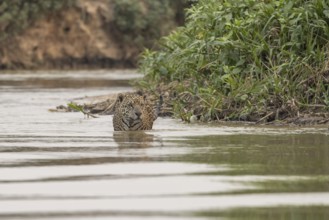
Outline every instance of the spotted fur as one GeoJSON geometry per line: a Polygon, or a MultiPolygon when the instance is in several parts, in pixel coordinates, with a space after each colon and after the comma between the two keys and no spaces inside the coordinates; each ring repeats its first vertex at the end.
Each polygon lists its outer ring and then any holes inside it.
{"type": "Polygon", "coordinates": [[[147,130],[151,130],[153,126],[153,122],[157,119],[158,114],[156,109],[149,103],[146,97],[141,94],[137,93],[129,93],[125,94],[119,94],[116,101],[114,108],[113,126],[115,131],[128,131],[147,130]]]}

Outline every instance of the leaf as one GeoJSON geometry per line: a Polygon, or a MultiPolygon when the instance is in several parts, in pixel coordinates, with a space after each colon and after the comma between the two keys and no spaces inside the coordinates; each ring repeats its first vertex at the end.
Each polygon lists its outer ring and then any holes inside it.
{"type": "Polygon", "coordinates": [[[247,94],[243,94],[245,95],[240,96],[240,100],[245,101],[247,100],[249,96],[247,94]]]}
{"type": "Polygon", "coordinates": [[[327,9],[328,10],[324,10],[323,12],[326,17],[329,18],[329,10],[327,9]]]}
{"type": "Polygon", "coordinates": [[[71,102],[71,103],[68,104],[68,107],[74,110],[84,113],[83,107],[71,102]]]}
{"type": "Polygon", "coordinates": [[[240,59],[237,63],[236,66],[243,66],[241,65],[245,64],[245,59],[241,58],[240,59]]]}
{"type": "Polygon", "coordinates": [[[93,118],[98,118],[98,117],[85,111],[83,108],[83,107],[71,102],[71,103],[68,104],[68,108],[69,107],[84,114],[85,116],[86,114],[88,118],[89,116],[93,118]]]}
{"type": "Polygon", "coordinates": [[[232,72],[233,74],[237,74],[241,73],[242,69],[240,68],[234,68],[232,72]]]}
{"type": "Polygon", "coordinates": [[[159,70],[161,74],[161,75],[165,75],[169,73],[168,72],[167,68],[166,68],[163,66],[162,65],[159,69],[159,70]]]}

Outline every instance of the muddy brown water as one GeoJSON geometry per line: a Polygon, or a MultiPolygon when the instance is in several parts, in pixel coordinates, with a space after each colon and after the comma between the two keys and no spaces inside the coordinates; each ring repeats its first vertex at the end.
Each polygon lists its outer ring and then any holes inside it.
{"type": "Polygon", "coordinates": [[[154,130],[145,132],[113,132],[112,123],[112,116],[102,116],[98,118],[86,118],[80,113],[50,113],[48,109],[68,102],[73,98],[108,94],[131,90],[127,80],[141,76],[132,71],[101,71],[0,72],[0,219],[198,219],[329,219],[329,140],[328,127],[283,128],[244,126],[234,126],[207,124],[186,124],[178,120],[166,118],[159,118],[154,125],[154,130]]]}

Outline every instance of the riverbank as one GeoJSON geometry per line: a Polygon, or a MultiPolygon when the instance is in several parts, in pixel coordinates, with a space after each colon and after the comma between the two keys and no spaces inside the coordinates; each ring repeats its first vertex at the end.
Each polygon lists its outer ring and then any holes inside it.
{"type": "MultiPolygon", "coordinates": [[[[270,115],[254,121],[248,120],[230,120],[222,119],[214,120],[210,118],[206,118],[199,114],[189,114],[192,110],[196,113],[196,109],[198,109],[198,97],[192,97],[191,94],[185,93],[175,95],[172,89],[167,90],[162,90],[163,104],[158,117],[180,118],[184,122],[193,124],[197,123],[201,124],[226,125],[228,126],[233,125],[249,125],[251,126],[256,125],[283,126],[317,126],[321,127],[329,125],[329,113],[322,112],[314,113],[311,112],[307,113],[301,113],[294,117],[287,117],[283,119],[273,120],[269,121],[268,119],[270,115]],[[175,106],[178,100],[181,102],[185,99],[184,115],[175,115],[175,106]]],[[[70,103],[57,106],[56,108],[48,109],[52,112],[70,112],[79,111],[79,108],[82,109],[83,113],[87,116],[108,115],[113,115],[114,111],[113,106],[117,96],[116,92],[111,94],[107,94],[95,96],[73,98],[70,103]],[[71,105],[79,107],[78,108],[72,108],[71,105]]],[[[155,106],[158,101],[158,96],[145,91],[144,93],[155,106]]],[[[163,89],[168,89],[168,87],[164,87],[163,89]]]]}
{"type": "Polygon", "coordinates": [[[167,34],[176,27],[184,22],[183,9],[185,5],[184,1],[168,1],[164,2],[151,0],[139,1],[104,0],[73,0],[67,1],[45,0],[22,3],[13,3],[7,0],[0,4],[0,48],[0,70],[9,69],[23,70],[32,69],[88,69],[111,68],[129,68],[136,67],[138,57],[144,48],[154,48],[154,41],[167,34]]]}
{"type": "MultiPolygon", "coordinates": [[[[316,124],[327,123],[329,108],[329,78],[328,43],[329,35],[327,29],[329,21],[324,6],[324,2],[291,1],[287,4],[281,2],[268,4],[251,1],[241,4],[235,1],[226,1],[221,4],[214,0],[200,0],[187,11],[187,24],[161,40],[156,48],[145,50],[140,59],[139,70],[144,74],[144,78],[135,83],[136,88],[143,91],[152,98],[161,95],[165,98],[164,115],[173,116],[187,122],[240,121],[261,124],[270,124],[280,122],[302,124],[316,124]]],[[[33,20],[29,26],[17,35],[1,42],[0,53],[0,69],[64,69],[130,67],[135,67],[141,50],[144,46],[153,48],[154,39],[167,33],[179,24],[177,17],[181,12],[183,2],[169,1],[167,7],[160,7],[159,2],[151,0],[143,1],[124,1],[116,0],[106,1],[76,0],[75,4],[53,11],[40,19],[33,20]]]]}

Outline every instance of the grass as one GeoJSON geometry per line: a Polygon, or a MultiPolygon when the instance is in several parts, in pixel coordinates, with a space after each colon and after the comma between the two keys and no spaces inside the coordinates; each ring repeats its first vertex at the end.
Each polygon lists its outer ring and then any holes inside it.
{"type": "Polygon", "coordinates": [[[187,121],[191,115],[197,115],[205,120],[233,120],[266,121],[281,120],[308,113],[325,112],[329,111],[329,43],[329,4],[324,0],[287,0],[262,0],[200,0],[187,11],[186,25],[160,40],[159,44],[160,50],[145,50],[140,61],[140,70],[145,75],[143,81],[139,82],[139,87],[156,92],[160,90],[163,83],[171,89],[170,94],[175,115],[187,121]],[[191,101],[185,101],[182,94],[189,94],[191,101]]]}

